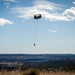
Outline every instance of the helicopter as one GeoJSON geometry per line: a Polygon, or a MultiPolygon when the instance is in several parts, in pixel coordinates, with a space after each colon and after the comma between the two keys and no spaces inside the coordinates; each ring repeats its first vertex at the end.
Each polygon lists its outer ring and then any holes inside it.
{"type": "Polygon", "coordinates": [[[36,14],[38,15],[34,15],[34,19],[38,19],[42,18],[41,14],[36,14]]]}
{"type": "MultiPolygon", "coordinates": [[[[37,19],[35,20],[40,19],[42,18],[41,14],[36,14],[35,16],[34,14],[34,19],[37,19]]],[[[35,37],[35,41],[36,41],[36,38],[37,26],[36,27],[35,37]]],[[[35,42],[34,44],[34,46],[36,46],[35,42]]]]}

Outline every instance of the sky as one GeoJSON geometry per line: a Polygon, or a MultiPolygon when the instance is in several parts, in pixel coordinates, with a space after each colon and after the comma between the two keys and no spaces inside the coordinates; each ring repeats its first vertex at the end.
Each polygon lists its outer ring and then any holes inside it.
{"type": "Polygon", "coordinates": [[[75,54],[75,0],[0,0],[0,54],[75,54]],[[34,15],[38,15],[39,14],[43,17],[41,18],[36,20],[35,18],[34,20],[34,15]],[[34,47],[34,43],[36,44],[34,47]]]}

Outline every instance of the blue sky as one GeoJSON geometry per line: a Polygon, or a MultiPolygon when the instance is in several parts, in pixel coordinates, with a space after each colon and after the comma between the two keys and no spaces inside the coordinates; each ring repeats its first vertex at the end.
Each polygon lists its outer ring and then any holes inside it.
{"type": "Polygon", "coordinates": [[[75,0],[0,0],[0,52],[1,54],[6,53],[14,53],[31,54],[45,54],[65,53],[74,54],[75,52],[75,0]],[[37,20],[34,19],[34,15],[38,15],[36,14],[41,14],[42,18],[37,20]],[[36,27],[37,25],[36,42],[36,46],[34,47],[35,40],[34,39],[35,37],[36,27]]]}

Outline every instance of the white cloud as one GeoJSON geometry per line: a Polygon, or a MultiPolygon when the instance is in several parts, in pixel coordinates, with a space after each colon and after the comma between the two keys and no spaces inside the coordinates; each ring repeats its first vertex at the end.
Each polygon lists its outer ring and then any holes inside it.
{"type": "Polygon", "coordinates": [[[56,32],[58,31],[54,30],[49,30],[49,32],[57,33],[56,32]]]}
{"type": "Polygon", "coordinates": [[[17,0],[5,0],[3,1],[10,2],[17,2],[17,0]]]}
{"type": "Polygon", "coordinates": [[[8,10],[9,6],[10,8],[10,3],[17,3],[19,1],[15,0],[4,0],[4,4],[8,10]]]}
{"type": "Polygon", "coordinates": [[[0,18],[0,26],[3,26],[5,24],[12,24],[14,23],[9,20],[2,18],[0,18]]]}
{"type": "Polygon", "coordinates": [[[48,16],[45,16],[51,14],[48,12],[54,12],[54,10],[58,10],[62,8],[58,8],[62,5],[58,4],[57,4],[44,0],[36,0],[36,1],[32,3],[36,4],[32,7],[22,7],[12,8],[12,10],[19,13],[20,15],[18,17],[25,19],[33,17],[34,15],[39,13],[40,14],[45,18],[48,16]]]}
{"type": "Polygon", "coordinates": [[[52,10],[56,9],[54,10],[58,9],[62,9],[59,7],[63,5],[59,4],[58,4],[45,0],[36,0],[32,3],[34,3],[34,5],[39,5],[40,9],[42,7],[40,6],[41,4],[46,6],[45,10],[46,9],[54,9],[52,10]]]}
{"type": "Polygon", "coordinates": [[[63,8],[58,8],[62,6],[63,5],[53,3],[46,0],[36,0],[32,3],[34,3],[34,6],[30,7],[20,7],[12,8],[12,11],[19,13],[18,17],[23,18],[21,19],[26,19],[34,17],[35,14],[41,14],[43,18],[44,18],[51,21],[58,21],[56,20],[63,21],[71,21],[75,20],[75,7],[71,7],[70,9],[66,9],[64,12],[60,13],[56,13],[57,10],[58,12],[58,10],[63,8]]]}
{"type": "Polygon", "coordinates": [[[69,21],[72,20],[72,21],[75,20],[75,7],[71,7],[70,9],[66,9],[63,14],[63,15],[67,16],[66,17],[69,21]]]}
{"type": "Polygon", "coordinates": [[[5,4],[6,8],[9,8],[10,4],[11,3],[5,2],[4,1],[4,6],[5,4]]]}
{"type": "Polygon", "coordinates": [[[74,0],[73,3],[74,4],[75,4],[74,0]]]}

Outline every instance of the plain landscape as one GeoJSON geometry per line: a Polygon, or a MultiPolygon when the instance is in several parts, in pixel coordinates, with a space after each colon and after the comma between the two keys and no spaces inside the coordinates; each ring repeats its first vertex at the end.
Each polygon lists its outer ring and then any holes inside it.
{"type": "Polygon", "coordinates": [[[37,75],[37,71],[39,74],[40,75],[75,75],[75,54],[0,54],[0,75],[37,75]],[[33,73],[31,74],[28,73],[33,73]]]}

